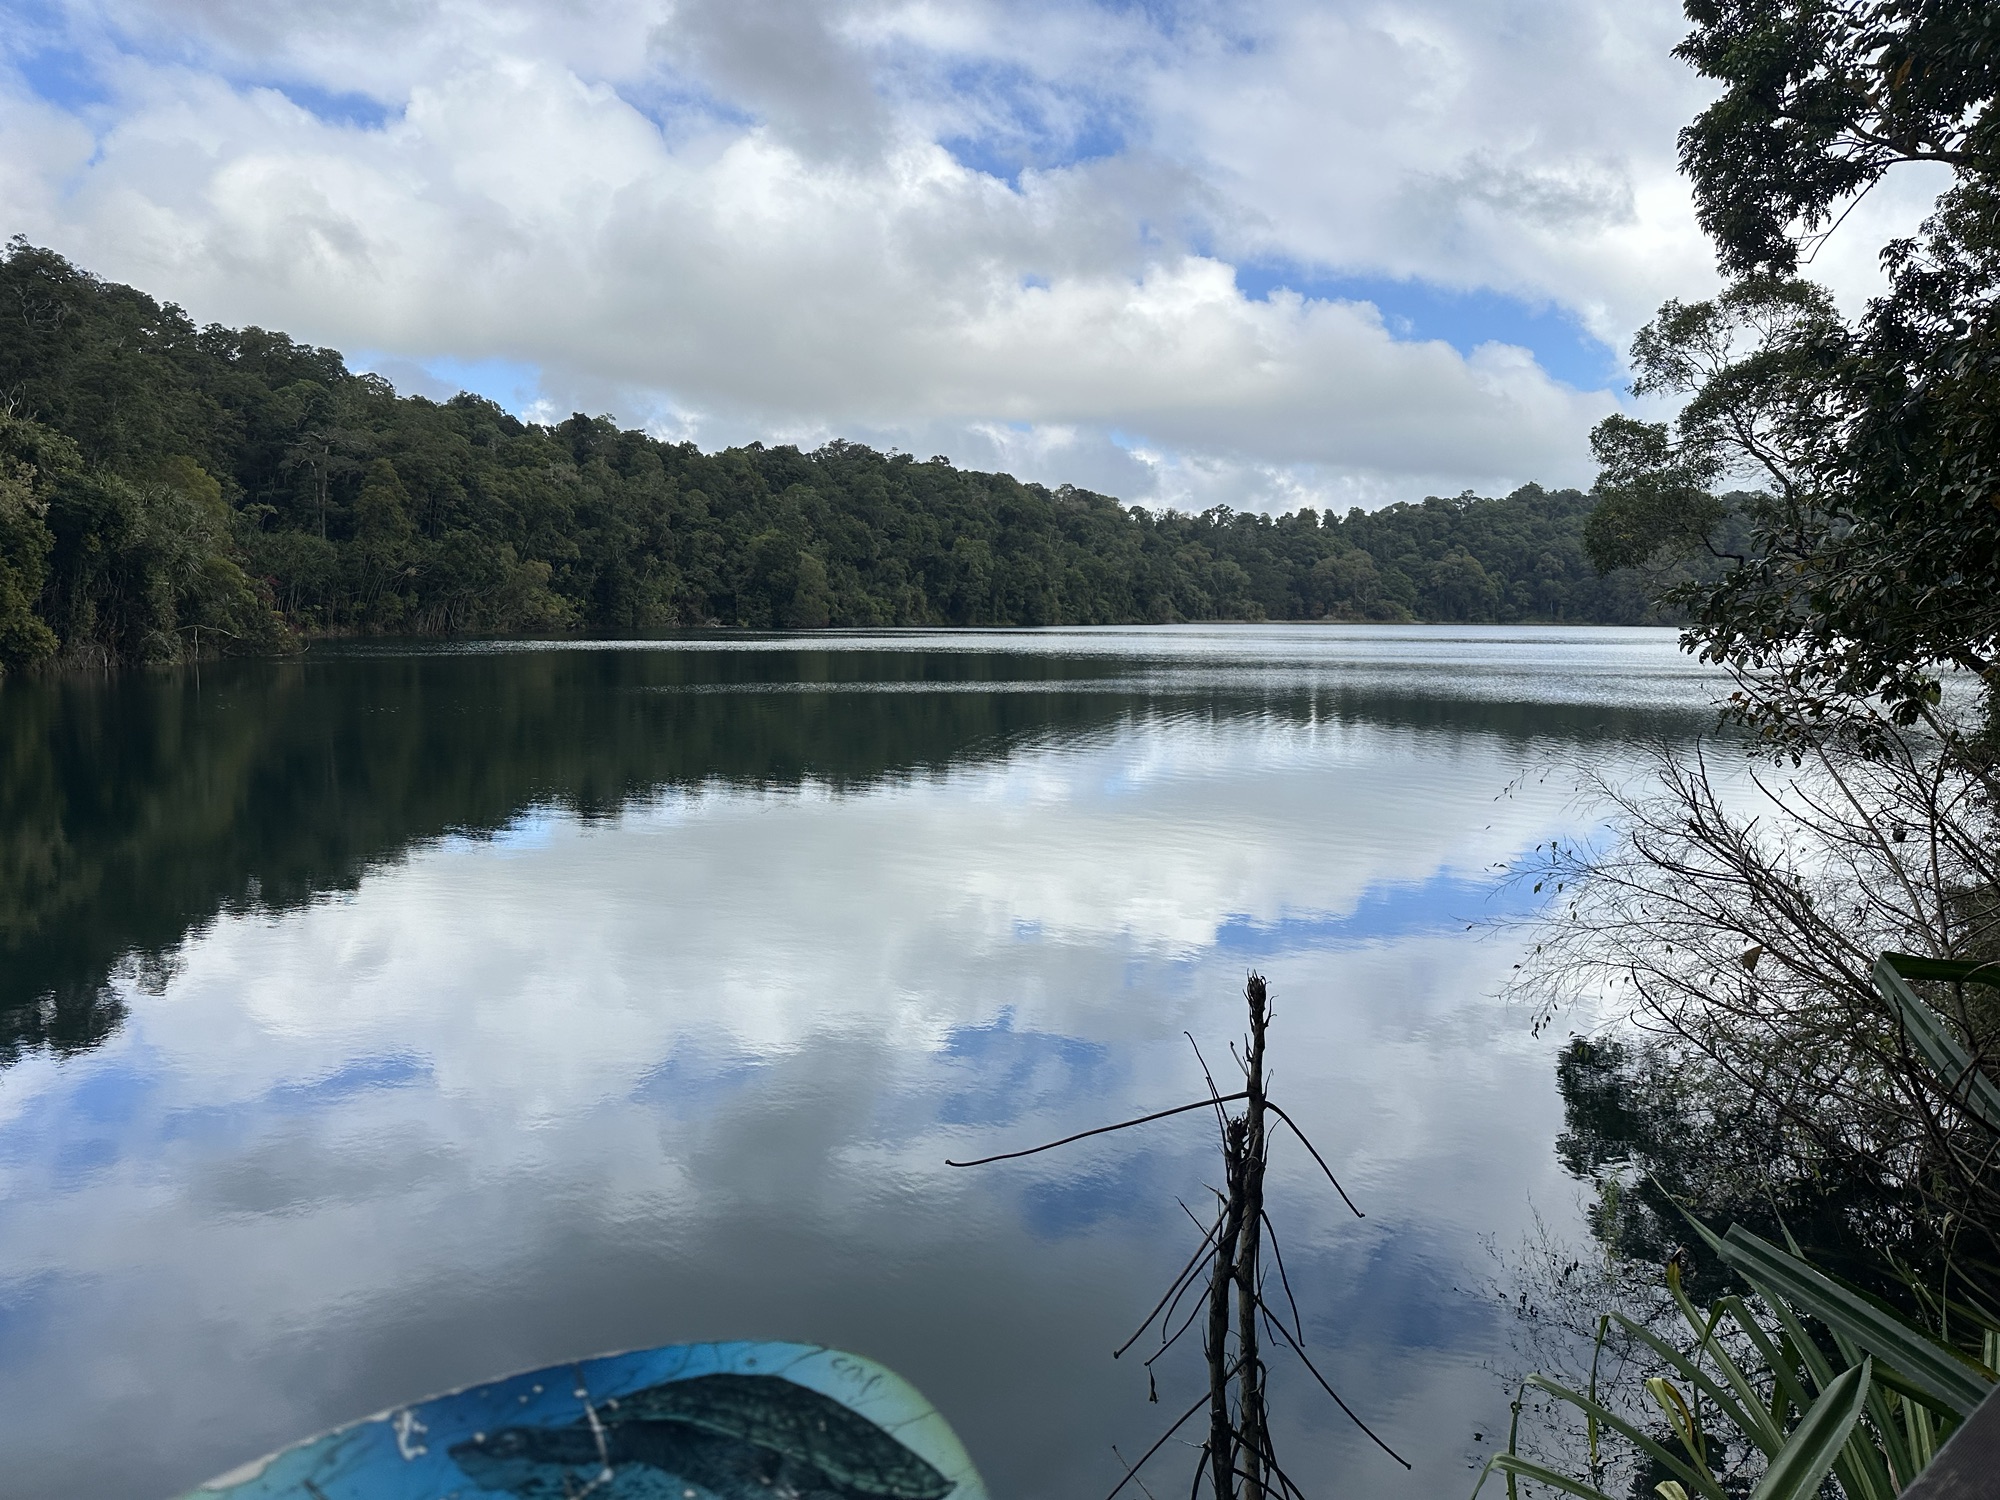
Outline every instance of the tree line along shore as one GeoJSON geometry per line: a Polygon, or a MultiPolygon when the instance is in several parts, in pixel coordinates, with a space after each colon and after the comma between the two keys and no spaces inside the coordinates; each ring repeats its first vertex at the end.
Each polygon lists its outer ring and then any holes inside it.
{"type": "Polygon", "coordinates": [[[1636,569],[1596,570],[1582,542],[1591,496],[1529,484],[1502,498],[1437,497],[1344,515],[1153,511],[1067,485],[1056,488],[838,441],[811,452],[755,444],[710,454],[579,414],[552,426],[523,422],[485,398],[400,396],[381,376],[350,370],[340,354],[264,330],[198,326],[184,312],[15,239],[0,258],[0,671],[45,663],[168,660],[215,651],[274,649],[303,634],[622,633],[717,625],[772,629],[901,625],[1016,626],[1230,620],[1655,623],[1667,618],[1636,569]]]}

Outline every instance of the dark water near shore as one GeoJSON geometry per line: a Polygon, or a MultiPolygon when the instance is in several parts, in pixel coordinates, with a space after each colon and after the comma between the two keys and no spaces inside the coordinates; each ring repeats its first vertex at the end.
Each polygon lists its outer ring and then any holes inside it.
{"type": "Polygon", "coordinates": [[[1546,1040],[1492,996],[1516,953],[1467,922],[1524,909],[1491,867],[1589,820],[1553,763],[1622,764],[1642,739],[1704,731],[1715,684],[1658,631],[1238,627],[318,651],[302,661],[0,687],[0,1442],[8,1496],[162,1496],[309,1431],[432,1391],[573,1355],[675,1340],[765,1336],[837,1343],[890,1363],[947,1412],[999,1496],[1097,1497],[1198,1391],[1191,1368],[1163,1365],[1158,1407],[1133,1359],[1108,1358],[1194,1243],[1182,1210],[1214,1168],[1199,1115],[970,1173],[941,1165],[1191,1098],[1200,1081],[1183,1029],[1217,1055],[1238,1029],[1243,971],[1262,968],[1278,996],[1276,1088],[1370,1215],[1356,1222],[1283,1146],[1272,1171],[1287,1264],[1321,1368],[1418,1467],[1403,1475],[1280,1363],[1274,1401],[1291,1471],[1328,1495],[1454,1494],[1505,1419],[1505,1317],[1488,1280],[1536,1211],[1563,1227],[1575,1208],[1550,1147],[1561,1119],[1546,1040]]]}

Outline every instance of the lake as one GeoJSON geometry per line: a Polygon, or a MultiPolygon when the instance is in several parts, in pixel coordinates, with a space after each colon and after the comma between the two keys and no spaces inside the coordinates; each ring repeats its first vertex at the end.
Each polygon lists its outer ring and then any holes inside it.
{"type": "MultiPolygon", "coordinates": [[[[1504,1259],[1539,1216],[1580,1240],[1576,1187],[1556,1162],[1555,1036],[1497,997],[1522,938],[1489,923],[1533,908],[1496,868],[1551,837],[1590,829],[1570,767],[1634,764],[1640,742],[1705,732],[1720,680],[1648,629],[1243,627],[750,637],[736,631],[661,642],[318,645],[302,659],[0,686],[0,1439],[11,1497],[161,1497],[314,1430],[439,1390],[574,1356],[672,1341],[748,1337],[826,1342],[875,1357],[911,1379],[957,1427],[996,1496],[1096,1499],[1202,1388],[1191,1359],[1162,1360],[1154,1406],[1139,1353],[1110,1357],[1194,1249],[1203,1185],[1220,1174],[1212,1123],[1199,1113],[985,1168],[945,1166],[1198,1098],[1202,1075],[1187,1034],[1226,1069],[1247,970],[1266,973],[1276,998],[1273,1086],[1368,1216],[1352,1218],[1293,1140],[1275,1145],[1269,1198],[1310,1351],[1343,1396],[1416,1466],[1406,1475],[1357,1433],[1288,1357],[1273,1354],[1273,1421],[1287,1469],[1321,1495],[1458,1495],[1506,1425],[1504,1259]]],[[[1171,1448],[1146,1473],[1156,1495],[1185,1494],[1193,1453],[1171,1448]]]]}

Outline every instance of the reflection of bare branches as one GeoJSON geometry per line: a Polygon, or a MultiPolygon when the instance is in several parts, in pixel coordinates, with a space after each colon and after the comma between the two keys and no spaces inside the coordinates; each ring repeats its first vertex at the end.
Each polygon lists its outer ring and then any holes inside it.
{"type": "MultiPolygon", "coordinates": [[[[1244,986],[1251,1027],[1240,1054],[1230,1047],[1246,1086],[1228,1094],[1221,1093],[1191,1037],[1209,1098],[1074,1134],[1039,1146],[949,1165],[968,1166],[1026,1157],[1064,1144],[1197,1110],[1214,1109],[1222,1147],[1226,1191],[1216,1192],[1217,1212],[1190,1258],[1137,1329],[1112,1355],[1120,1359],[1152,1326],[1160,1327],[1161,1345],[1144,1363],[1151,1379],[1151,1366],[1206,1314],[1203,1345],[1209,1388],[1127,1470],[1107,1500],[1139,1480],[1140,1470],[1204,1407],[1210,1409],[1209,1433],[1201,1446],[1190,1497],[1199,1495],[1205,1473],[1216,1500],[1304,1500],[1303,1493],[1277,1462],[1269,1431],[1265,1392],[1267,1368],[1257,1341],[1260,1322],[1283,1340],[1322,1388],[1359,1429],[1407,1470],[1410,1466],[1348,1406],[1305,1353],[1303,1329],[1263,1194],[1270,1140],[1267,1113],[1291,1128],[1355,1216],[1362,1216],[1322,1156],[1295,1121],[1267,1096],[1264,1064],[1271,1010],[1265,980],[1253,972],[1244,986]],[[1267,1236],[1297,1332],[1285,1328],[1265,1302],[1262,1250],[1267,1236]],[[1181,1299],[1198,1284],[1204,1260],[1209,1266],[1206,1292],[1175,1327],[1181,1299]],[[1243,1102],[1243,1114],[1231,1116],[1223,1106],[1243,1102]]],[[[1183,1202],[1180,1206],[1198,1229],[1202,1223],[1183,1202]]]]}
{"type": "MultiPolygon", "coordinates": [[[[1135,1469],[1127,1465],[1131,1479],[1146,1500],[1157,1500],[1143,1480],[1139,1478],[1135,1469]]],[[[1112,1446],[1112,1453],[1122,1465],[1127,1462],[1115,1443],[1112,1446]]]]}
{"type": "MultiPolygon", "coordinates": [[[[1587,790],[1615,810],[1610,832],[1592,847],[1551,844],[1515,876],[1559,897],[1538,923],[1538,944],[1517,982],[1546,1027],[1560,1010],[1596,1011],[1607,1002],[1647,1037],[1720,1154],[1710,1170],[1761,1181],[1780,1196],[1791,1183],[1807,1188],[1830,1170],[1870,1185],[1869,1204],[1850,1207],[1851,1228],[1878,1254],[1993,1298],[2000,1255],[2000,1175],[1992,1171],[1996,1142],[1923,1061],[1871,980],[1875,957],[1886,950],[1957,960],[2000,955],[2000,841],[1990,758],[1973,736],[1881,731],[1860,747],[1823,739],[1788,765],[1754,761],[1721,771],[1711,750],[1654,752],[1650,780],[1636,789],[1593,779],[1587,790]]],[[[2000,1001],[1980,986],[1937,984],[1927,994],[1975,1059],[2000,1060],[2000,1001]]]]}
{"type": "MultiPolygon", "coordinates": [[[[1302,1344],[1278,1321],[1271,1319],[1269,1323],[1291,1346],[1293,1351],[1318,1383],[1355,1425],[1379,1447],[1407,1469],[1411,1466],[1362,1420],[1344,1401],[1320,1372],[1306,1353],[1302,1344]]],[[[1268,1314],[1269,1310],[1259,1296],[1256,1300],[1257,1306],[1268,1314]]]]}
{"type": "Polygon", "coordinates": [[[1273,1258],[1279,1272],[1280,1282],[1292,1314],[1295,1328],[1302,1343],[1304,1335],[1298,1307],[1291,1289],[1274,1227],[1267,1212],[1263,1216],[1263,1222],[1273,1253],[1273,1258]]]}
{"type": "MultiPolygon", "coordinates": [[[[1678,1322],[1673,1302],[1662,1286],[1659,1264],[1578,1247],[1560,1237],[1537,1210],[1529,1233],[1510,1251],[1489,1242],[1488,1250],[1497,1264],[1488,1290],[1512,1316],[1511,1359],[1494,1373],[1507,1388],[1519,1388],[1529,1372],[1543,1372],[1591,1397],[1641,1427],[1659,1415],[1648,1403],[1641,1377],[1659,1368],[1639,1341],[1606,1314],[1609,1309],[1656,1333],[1676,1334],[1678,1322]]],[[[1531,1387],[1522,1392],[1515,1433],[1520,1450],[1565,1468],[1588,1470],[1592,1487],[1610,1495],[1635,1476],[1630,1452],[1594,1442],[1590,1423],[1574,1408],[1531,1387]]]]}
{"type": "MultiPolygon", "coordinates": [[[[1209,1397],[1205,1394],[1194,1402],[1155,1442],[1139,1459],[1135,1464],[1129,1466],[1125,1475],[1107,1496],[1105,1500],[1111,1500],[1130,1482],[1136,1479],[1142,1467],[1191,1419],[1209,1402],[1209,1397]]],[[[1229,1374],[1234,1375],[1236,1367],[1232,1366],[1229,1374]]],[[[1209,1449],[1204,1446],[1204,1460],[1209,1449]]]]}
{"type": "Polygon", "coordinates": [[[1266,1101],[1271,1111],[1278,1116],[1293,1132],[1312,1156],[1349,1209],[1358,1217],[1366,1216],[1345,1192],[1320,1153],[1303,1131],[1281,1107],[1270,1101],[1266,1101]]]}

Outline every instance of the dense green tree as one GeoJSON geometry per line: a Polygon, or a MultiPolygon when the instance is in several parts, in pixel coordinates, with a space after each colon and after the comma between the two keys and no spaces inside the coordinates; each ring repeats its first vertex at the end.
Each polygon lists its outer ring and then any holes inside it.
{"type": "Polygon", "coordinates": [[[206,630],[211,639],[269,645],[277,624],[232,555],[231,516],[218,483],[185,454],[134,460],[124,474],[86,462],[69,439],[33,421],[0,417],[0,474],[6,475],[6,498],[0,501],[0,620],[5,620],[0,667],[27,665],[66,644],[74,654],[141,660],[176,658],[206,630]],[[34,619],[19,619],[18,600],[33,598],[34,619]]]}
{"type": "MultiPolygon", "coordinates": [[[[1529,878],[1561,894],[1521,972],[1544,1004],[1628,1005],[1633,1033],[1576,1040],[1558,1068],[1571,1126],[1559,1146],[1569,1169],[1598,1188],[1595,1231],[1611,1253],[1659,1263],[1683,1239],[1682,1210],[1796,1235],[1824,1260],[1962,1343],[1980,1319],[2000,1319],[2000,1196],[1994,1192],[1994,1129],[1909,1043],[1909,1018],[1874,982],[1883,951],[1982,961],[1995,958],[2000,800],[1991,709],[2000,699],[2000,12],[1960,0],[1686,0],[1694,30],[1678,51],[1722,91],[1681,135],[1682,161],[1727,282],[1715,298],[1666,304],[1633,343],[1634,388],[1679,406],[1670,423],[1609,418],[1592,439],[1602,468],[1584,542],[1601,567],[1701,559],[1670,596],[1692,614],[1687,642],[1736,676],[1735,708],[1785,755],[1747,780],[1700,755],[1661,755],[1655,780],[1596,785],[1611,816],[1590,848],[1536,851],[1529,878]],[[1861,193],[1909,163],[1940,174],[1945,187],[1919,234],[1881,246],[1886,288],[1855,318],[1800,273],[1861,193]],[[1945,685],[1964,673],[1984,678],[1988,716],[1945,685]]],[[[1992,1059],[2000,1009],[1979,986],[1937,984],[1923,996],[1973,1059],[1992,1059]]]]}
{"type": "Polygon", "coordinates": [[[1598,577],[1583,550],[1586,497],[1529,486],[1504,499],[1439,498],[1364,515],[1153,512],[1068,486],[1053,488],[836,441],[812,453],[758,444],[709,455],[579,414],[553,427],[523,423],[480,397],[402,398],[380,377],[349,372],[338,354],[257,329],[198,328],[182,313],[16,240],[1,264],[0,379],[15,414],[4,438],[9,487],[0,533],[0,668],[46,659],[168,659],[196,649],[270,645],[283,632],[647,632],[709,624],[780,629],[893,625],[1039,625],[1270,619],[1637,622],[1656,617],[1635,574],[1598,577]]]}
{"type": "Polygon", "coordinates": [[[1678,52],[1724,91],[1681,135],[1682,161],[1731,287],[1719,298],[1691,305],[1670,302],[1634,345],[1639,387],[1686,399],[1677,422],[1650,430],[1618,418],[1599,431],[1605,505],[1589,534],[1593,555],[1606,566],[1708,538],[1720,514],[1707,492],[1725,476],[1753,486],[1749,546],[1714,581],[1683,593],[1700,647],[1755,679],[1742,703],[1766,728],[1786,737],[1867,722],[1870,699],[1903,724],[1930,716],[1942,673],[1963,667],[2000,686],[2000,206],[2000,10],[1953,0],[1689,0],[1695,28],[1678,52]],[[1888,286],[1857,319],[1842,319],[1827,294],[1796,276],[1811,249],[1838,228],[1846,206],[1897,166],[1943,168],[1949,179],[1921,233],[1881,247],[1888,286]]]}
{"type": "Polygon", "coordinates": [[[47,574],[47,557],[55,541],[46,524],[46,500],[39,491],[36,468],[26,460],[15,432],[22,424],[0,416],[0,674],[34,665],[55,653],[58,643],[54,633],[36,612],[47,574]]]}

